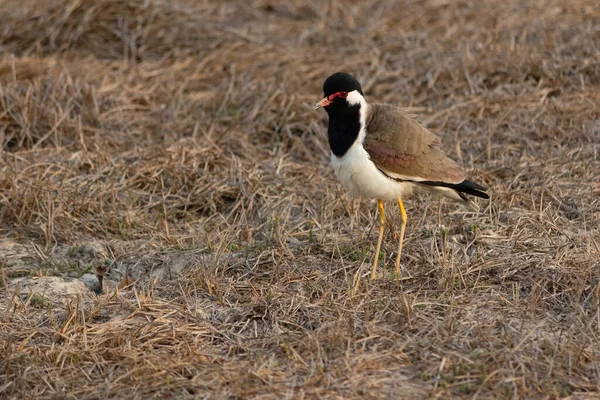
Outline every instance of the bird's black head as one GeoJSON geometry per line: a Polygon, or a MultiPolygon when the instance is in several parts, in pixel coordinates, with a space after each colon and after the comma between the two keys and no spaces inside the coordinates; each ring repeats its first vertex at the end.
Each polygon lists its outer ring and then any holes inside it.
{"type": "Polygon", "coordinates": [[[343,72],[337,72],[332,75],[328,77],[324,83],[323,88],[324,95],[327,96],[340,92],[350,92],[356,90],[362,94],[361,84],[351,75],[347,73],[343,72]]]}
{"type": "Polygon", "coordinates": [[[357,91],[361,97],[364,97],[360,83],[350,74],[343,72],[337,72],[327,78],[323,86],[324,97],[320,102],[315,105],[314,110],[323,107],[329,113],[339,111],[350,107],[349,102],[346,100],[349,94],[357,91]]]}

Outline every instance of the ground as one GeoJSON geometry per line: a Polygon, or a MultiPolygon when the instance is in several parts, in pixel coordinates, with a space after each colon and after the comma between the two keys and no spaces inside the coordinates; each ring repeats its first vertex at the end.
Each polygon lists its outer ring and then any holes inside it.
{"type": "Polygon", "coordinates": [[[306,1],[0,0],[0,277],[0,397],[17,398],[466,398],[597,399],[600,382],[600,6],[596,0],[546,0],[306,1]],[[400,216],[394,203],[387,206],[389,217],[377,281],[368,280],[376,240],[378,207],[371,201],[349,199],[330,169],[325,112],[310,110],[321,97],[323,80],[334,71],[349,71],[361,80],[367,100],[401,104],[441,138],[444,149],[463,166],[469,178],[488,187],[491,201],[479,200],[479,214],[445,200],[424,195],[404,200],[409,217],[399,282],[392,277],[400,216]],[[87,288],[97,275],[104,275],[104,292],[87,288]]]}

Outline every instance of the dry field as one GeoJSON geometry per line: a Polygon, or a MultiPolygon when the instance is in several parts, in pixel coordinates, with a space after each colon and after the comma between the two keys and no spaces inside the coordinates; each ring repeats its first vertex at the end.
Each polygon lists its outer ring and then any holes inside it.
{"type": "Polygon", "coordinates": [[[600,4],[595,0],[427,0],[338,2],[331,0],[179,1],[137,0],[0,0],[0,397],[8,399],[184,398],[410,398],[592,399],[600,395],[600,4]],[[325,112],[311,112],[326,76],[338,70],[354,73],[362,82],[368,100],[403,104],[441,138],[449,154],[463,165],[469,177],[489,187],[490,199],[477,214],[435,197],[421,196],[405,201],[409,215],[401,281],[391,280],[399,218],[397,209],[390,206],[379,280],[368,279],[376,238],[377,220],[374,202],[353,200],[344,194],[329,165],[325,112]],[[96,295],[80,282],[104,274],[105,292],[96,295]]]}

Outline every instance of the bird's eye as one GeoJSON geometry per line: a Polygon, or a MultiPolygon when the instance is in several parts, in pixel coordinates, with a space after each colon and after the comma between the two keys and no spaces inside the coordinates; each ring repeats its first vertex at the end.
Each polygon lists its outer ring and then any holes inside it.
{"type": "Polygon", "coordinates": [[[331,101],[335,100],[335,98],[339,97],[343,99],[347,98],[348,94],[348,92],[337,92],[333,94],[329,96],[328,95],[328,100],[331,101]]]}

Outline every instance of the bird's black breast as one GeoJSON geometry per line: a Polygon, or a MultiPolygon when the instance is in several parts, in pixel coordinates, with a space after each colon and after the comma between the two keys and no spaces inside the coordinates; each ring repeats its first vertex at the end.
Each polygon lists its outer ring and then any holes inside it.
{"type": "Polygon", "coordinates": [[[331,150],[336,157],[341,157],[346,153],[356,140],[358,138],[361,127],[360,120],[360,105],[347,107],[344,110],[329,112],[328,137],[331,150]]]}

